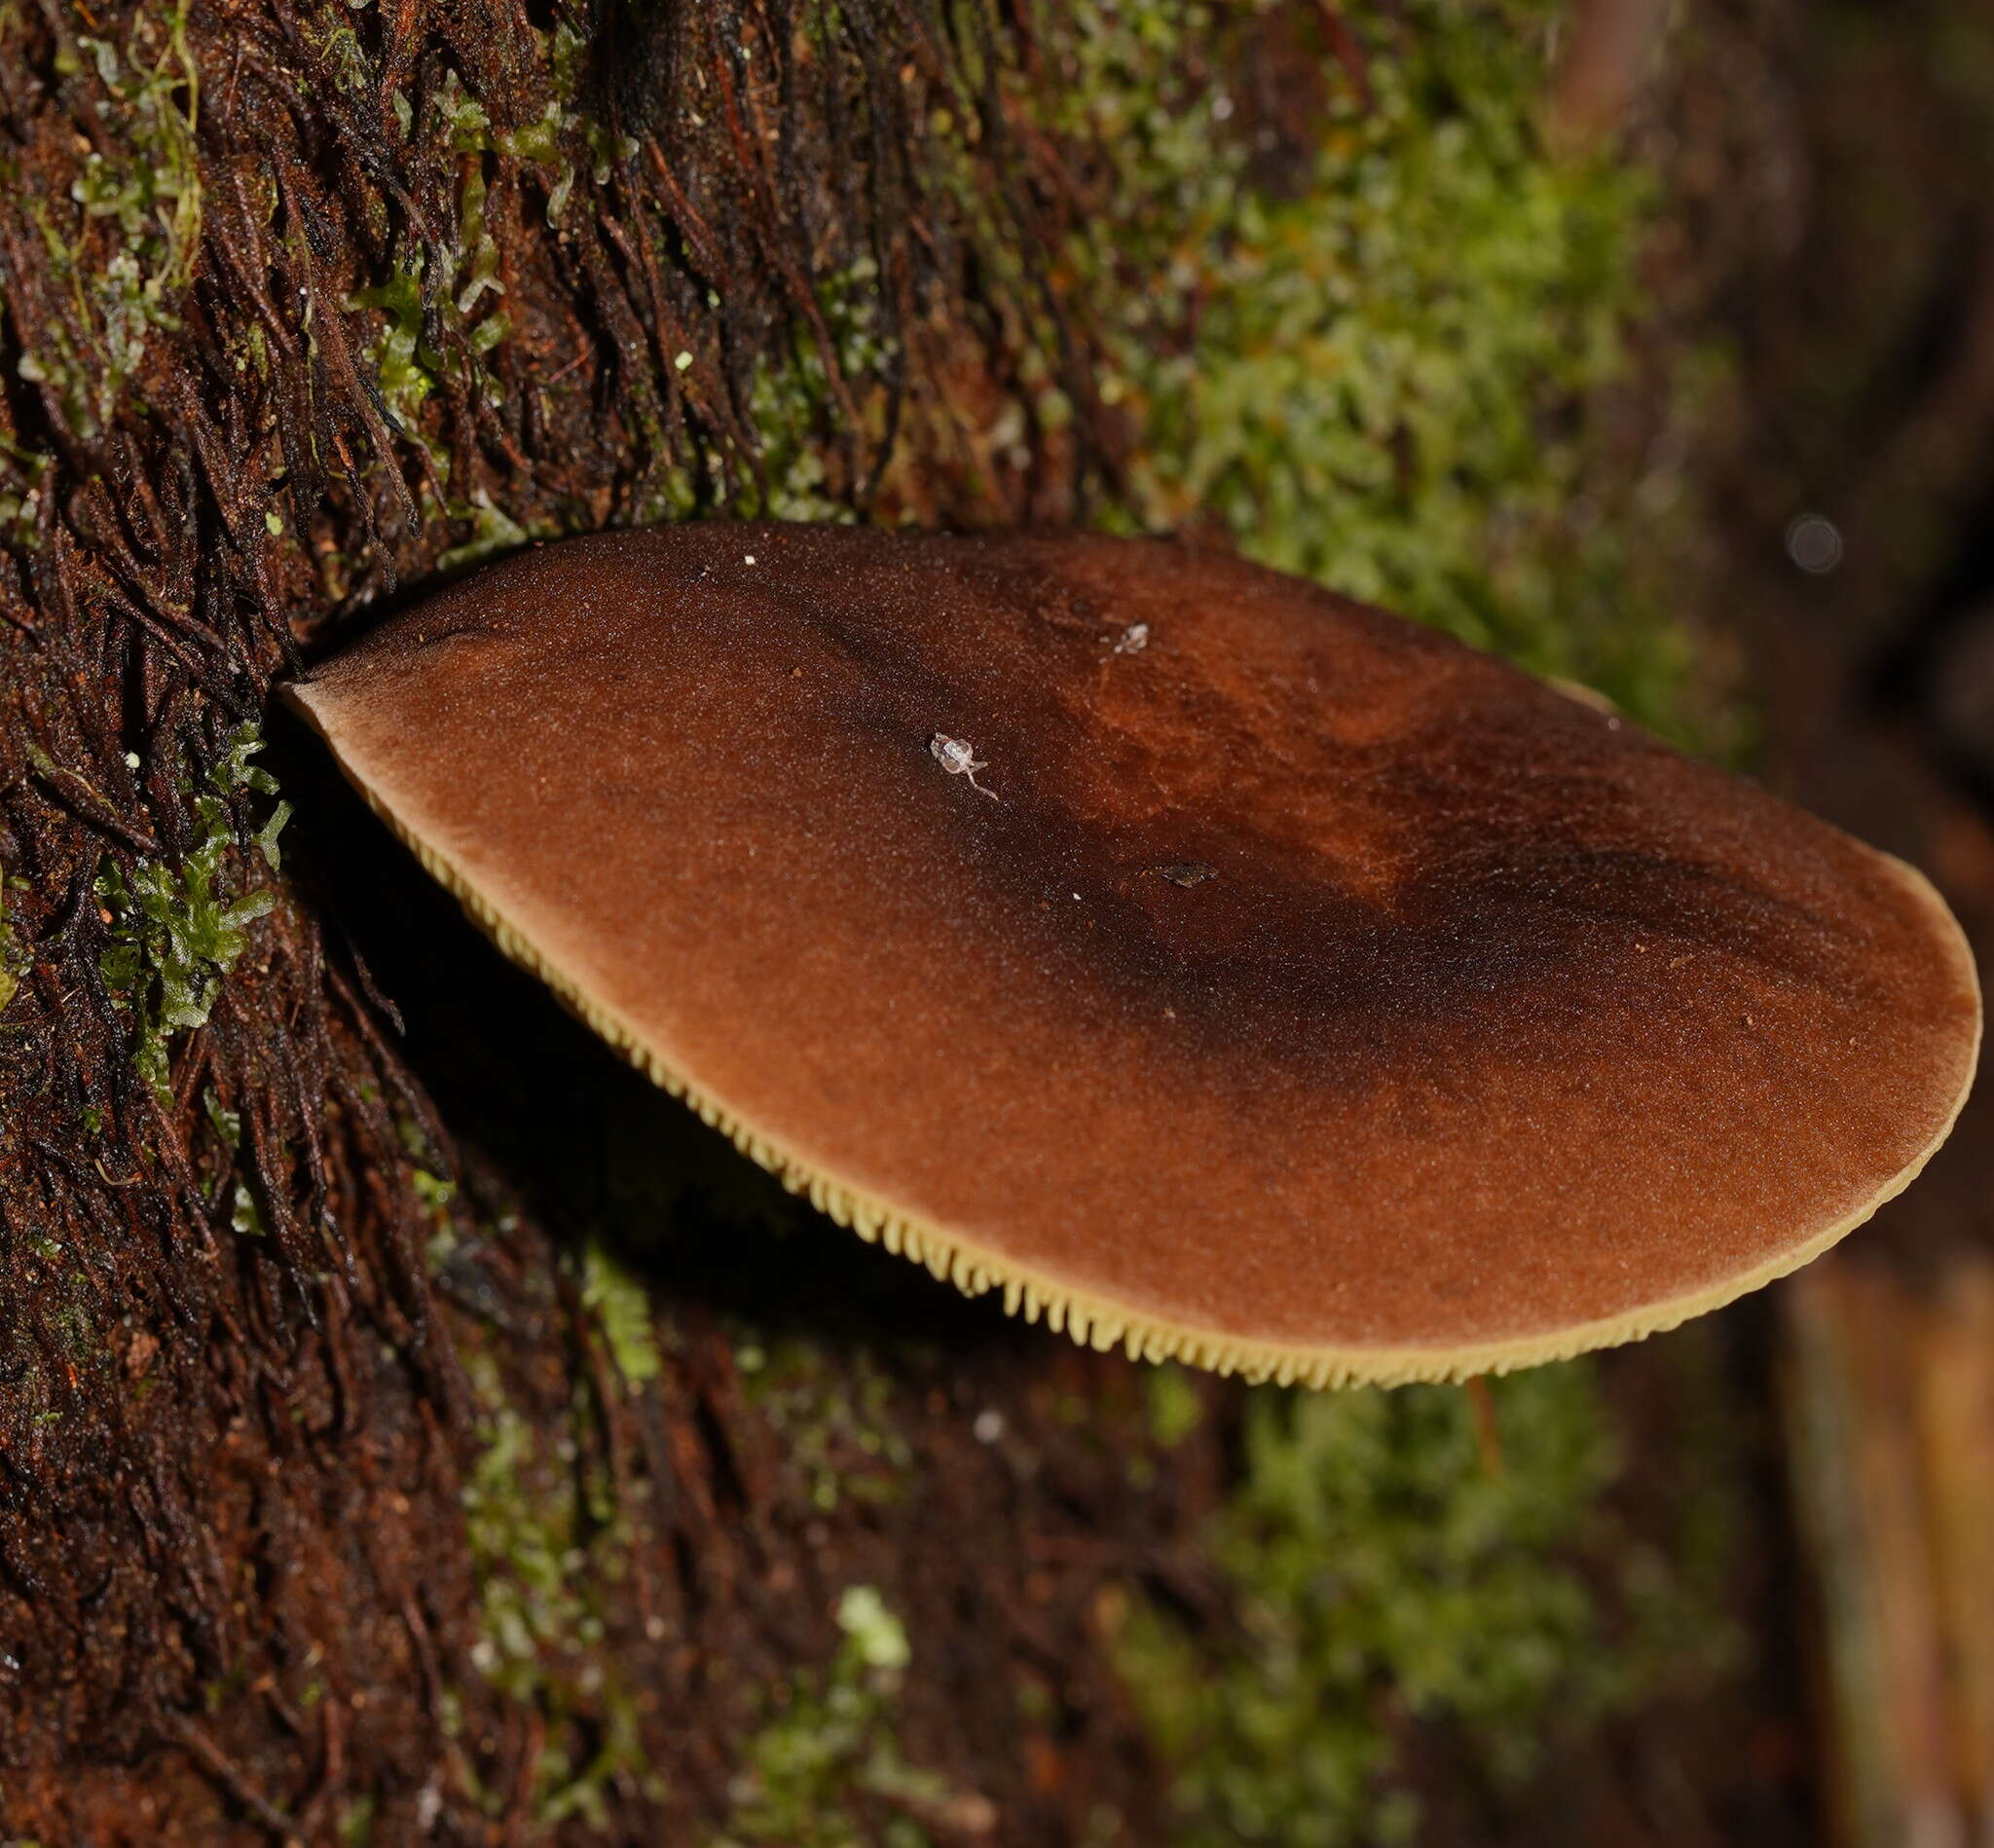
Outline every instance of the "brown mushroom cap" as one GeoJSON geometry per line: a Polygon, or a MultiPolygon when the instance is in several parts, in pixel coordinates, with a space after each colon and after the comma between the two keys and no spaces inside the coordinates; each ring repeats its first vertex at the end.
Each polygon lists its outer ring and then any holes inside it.
{"type": "Polygon", "coordinates": [[[1556,1357],[1670,1326],[1805,1263],[1904,1186],[1944,1137],[1965,1096],[1979,1034],[1978,988],[1960,930],[1920,874],[1764,793],[1461,646],[1286,576],[1166,542],[699,524],[537,548],[465,579],[320,668],[293,696],[373,805],[502,944],[659,1082],[841,1223],[1095,1345],[1314,1383],[1459,1376],[1556,1357]],[[932,748],[950,737],[971,746],[988,800],[932,748]]]}

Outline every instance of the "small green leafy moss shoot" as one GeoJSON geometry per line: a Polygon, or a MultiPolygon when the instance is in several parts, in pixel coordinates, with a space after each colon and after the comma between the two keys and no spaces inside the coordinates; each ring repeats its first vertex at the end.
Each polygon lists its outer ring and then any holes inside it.
{"type": "Polygon", "coordinates": [[[904,1627],[874,1587],[855,1584],[841,1594],[835,1618],[844,1638],[825,1672],[803,1671],[784,1691],[784,1703],[749,1742],[731,1791],[732,1807],[726,1824],[708,1848],[931,1848],[932,1836],[910,1815],[896,1812],[879,1824],[858,1806],[867,1795],[916,1807],[945,1803],[951,1793],[945,1780],[906,1764],[892,1735],[894,1711],[911,1653],[904,1627]]]}
{"type": "MultiPolygon", "coordinates": [[[[238,846],[228,799],[242,790],[275,795],[277,783],[248,760],[263,747],[256,725],[246,722],[232,735],[229,748],[192,802],[200,825],[194,845],[177,860],[140,859],[128,879],[116,859],[106,856],[96,881],[96,897],[110,919],[111,947],[100,961],[105,984],[136,1017],[135,1068],[161,1098],[167,1095],[167,1059],[173,1036],[206,1022],[223,981],[247,947],[247,926],[273,909],[277,896],[266,886],[231,902],[221,894],[227,856],[238,846]]],[[[278,800],[253,841],[272,871],[279,865],[278,836],[290,816],[290,804],[278,800]]]]}
{"type": "Polygon", "coordinates": [[[4,869],[0,869],[0,1012],[4,1012],[18,990],[19,981],[18,968],[19,950],[15,939],[12,926],[7,916],[7,880],[4,869]]]}
{"type": "Polygon", "coordinates": [[[660,1375],[662,1363],[650,1318],[649,1305],[641,1279],[598,1242],[591,1242],[582,1255],[582,1304],[594,1316],[625,1385],[635,1391],[660,1375]]]}

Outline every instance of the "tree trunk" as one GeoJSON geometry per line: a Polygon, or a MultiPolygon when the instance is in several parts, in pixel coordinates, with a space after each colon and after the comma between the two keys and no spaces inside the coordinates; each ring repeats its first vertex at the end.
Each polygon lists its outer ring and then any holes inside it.
{"type": "MultiPolygon", "coordinates": [[[[1118,223],[1115,151],[1068,110],[1089,44],[1021,5],[882,0],[3,0],[0,15],[0,1830],[50,1843],[1163,1842],[1171,1776],[1113,1662],[1130,1591],[1193,1628],[1235,1621],[1205,1528],[1238,1457],[1274,1428],[1235,1387],[1087,1353],[1012,1323],[816,1221],[640,1081],[484,942],[347,795],[308,739],[266,718],[272,687],[308,656],[440,576],[527,539],[708,512],[984,523],[1129,515],[1141,420],[1100,382],[1126,332],[1063,257],[1081,222],[1118,223]]],[[[1298,194],[1328,105],[1373,107],[1364,48],[1331,8],[1187,11],[1174,62],[1113,132],[1163,136],[1183,91],[1210,92],[1260,195],[1298,194]]],[[[1531,1502],[1529,1445],[1483,1468],[1466,1409],[1430,1396],[1388,1414],[1475,1494],[1531,1502]]],[[[1382,1726],[1411,1723],[1366,1667],[1348,1696],[1382,1726]]],[[[1224,482],[1149,500],[1185,525],[1207,520],[1224,482]]],[[[1404,432],[1373,445],[1384,479],[1414,469],[1404,432]]]]}

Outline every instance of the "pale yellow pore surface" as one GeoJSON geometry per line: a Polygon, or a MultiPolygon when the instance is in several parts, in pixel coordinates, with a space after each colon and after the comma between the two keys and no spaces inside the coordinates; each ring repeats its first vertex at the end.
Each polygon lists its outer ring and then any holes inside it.
{"type": "MultiPolygon", "coordinates": [[[[998,1256],[956,1229],[925,1223],[797,1155],[720,1096],[702,1088],[661,1054],[633,1023],[576,983],[450,857],[408,826],[355,772],[314,712],[309,686],[288,689],[293,703],[320,734],[372,809],[511,959],[537,977],[600,1036],[791,1191],[859,1237],[922,1265],[971,1297],[1001,1290],[1004,1308],[1103,1352],[1120,1346],[1133,1358],[1179,1361],[1254,1381],[1328,1387],[1459,1380],[1555,1361],[1666,1331],[1795,1271],[1831,1247],[1912,1182],[1950,1132],[1972,1086],[1984,1022],[1976,1016],[1973,1052],[1943,1124],[1917,1156],[1857,1208],[1800,1244],[1703,1289],[1548,1332],[1455,1347],[1286,1346],[1136,1312],[1046,1269],[998,1256]]],[[[1916,868],[1878,853],[1935,917],[1977,998],[1979,991],[1970,947],[1942,899],[1916,868]]]]}

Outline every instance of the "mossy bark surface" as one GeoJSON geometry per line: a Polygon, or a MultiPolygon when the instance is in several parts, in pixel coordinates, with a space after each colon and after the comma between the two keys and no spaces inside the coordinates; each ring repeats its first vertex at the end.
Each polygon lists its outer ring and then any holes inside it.
{"type": "Polygon", "coordinates": [[[1531,1751],[1651,1685],[1707,1686],[1724,1653],[1722,1625],[1679,1639],[1727,1581],[1722,1489],[1635,1574],[1613,1562],[1664,1517],[1616,1491],[1618,1431],[1711,1461],[1695,1400],[1625,1417],[1587,1369],[1496,1395],[1510,1459],[1458,1394],[1327,1408],[1073,1350],[857,1246],[717,1148],[487,947],[269,710],[278,680],[437,578],[534,538],[699,513],[1188,526],[1335,576],[1685,729],[1686,645],[1666,617],[1633,616],[1599,498],[1655,496],[1642,443],[1593,439],[1618,374],[1633,198],[1619,170],[1556,167],[1530,129],[1555,8],[941,4],[941,0],[448,5],[439,0],[0,0],[0,1830],[45,1843],[1346,1841],[1409,1827],[1414,1793],[1530,1776],[1531,1751]],[[1514,1646],[1455,1659],[1469,1632],[1514,1646]]]}

